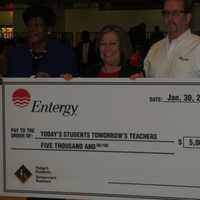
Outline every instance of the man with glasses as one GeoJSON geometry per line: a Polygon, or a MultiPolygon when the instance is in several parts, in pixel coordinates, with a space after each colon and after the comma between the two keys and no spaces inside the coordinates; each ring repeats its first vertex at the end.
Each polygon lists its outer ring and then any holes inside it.
{"type": "Polygon", "coordinates": [[[165,0],[163,9],[162,13],[165,27],[166,25],[167,34],[166,38],[154,44],[149,51],[146,57],[144,62],[144,66],[146,73],[146,77],[157,77],[180,78],[191,78],[200,77],[200,37],[191,33],[190,27],[192,18],[192,1],[188,0],[165,0]]]}

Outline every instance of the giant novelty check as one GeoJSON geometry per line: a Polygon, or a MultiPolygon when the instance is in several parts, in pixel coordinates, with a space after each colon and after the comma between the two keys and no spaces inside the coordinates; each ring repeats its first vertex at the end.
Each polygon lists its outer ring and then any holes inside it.
{"type": "Polygon", "coordinates": [[[64,82],[59,79],[4,79],[2,87],[2,115],[3,125],[1,145],[3,152],[1,160],[2,165],[1,179],[2,195],[33,196],[84,199],[94,200],[99,199],[181,199],[200,199],[200,90],[200,82],[194,81],[185,81],[149,80],[131,81],[124,79],[80,79],[64,82]]]}

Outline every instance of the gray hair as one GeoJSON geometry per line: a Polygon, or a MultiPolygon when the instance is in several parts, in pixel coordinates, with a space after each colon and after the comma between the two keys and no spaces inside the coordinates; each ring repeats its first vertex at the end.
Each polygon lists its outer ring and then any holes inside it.
{"type": "MultiPolygon", "coordinates": [[[[192,13],[193,4],[193,0],[182,0],[184,5],[184,12],[187,13],[192,13]]],[[[167,0],[162,1],[164,2],[164,5],[167,0]]]]}

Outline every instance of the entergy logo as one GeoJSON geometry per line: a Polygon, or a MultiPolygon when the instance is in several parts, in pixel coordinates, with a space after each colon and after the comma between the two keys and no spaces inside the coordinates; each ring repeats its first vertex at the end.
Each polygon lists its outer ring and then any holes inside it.
{"type": "Polygon", "coordinates": [[[31,100],[31,96],[29,92],[26,90],[21,88],[19,89],[18,89],[14,92],[12,96],[12,100],[15,106],[22,108],[23,108],[29,105],[29,104],[31,100]]]}
{"type": "MultiPolygon", "coordinates": [[[[41,101],[43,100],[35,100],[33,99],[31,108],[30,112],[35,113],[49,113],[53,114],[57,113],[61,114],[65,117],[70,117],[77,116],[77,113],[79,109],[79,104],[75,104],[67,103],[63,104],[54,102],[55,101],[46,102],[48,103],[41,101]]],[[[12,95],[12,99],[13,103],[16,107],[23,108],[28,106],[31,102],[31,96],[29,92],[25,89],[20,88],[20,89],[15,90],[12,95]]]]}

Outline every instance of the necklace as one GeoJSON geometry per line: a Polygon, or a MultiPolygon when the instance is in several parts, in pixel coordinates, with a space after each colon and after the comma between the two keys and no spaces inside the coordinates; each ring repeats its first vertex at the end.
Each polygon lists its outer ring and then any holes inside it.
{"type": "Polygon", "coordinates": [[[105,65],[102,69],[103,72],[108,73],[113,73],[121,70],[121,66],[115,66],[105,67],[105,65]]]}
{"type": "Polygon", "coordinates": [[[30,52],[33,59],[37,60],[42,58],[47,54],[47,50],[44,50],[40,52],[36,52],[31,49],[30,48],[30,52]]]}

